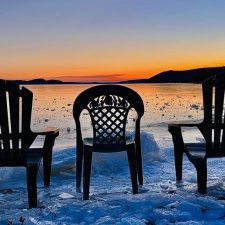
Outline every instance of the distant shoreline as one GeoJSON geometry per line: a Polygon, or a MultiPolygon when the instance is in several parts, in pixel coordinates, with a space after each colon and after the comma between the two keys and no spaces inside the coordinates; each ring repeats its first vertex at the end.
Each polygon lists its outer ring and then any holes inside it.
{"type": "Polygon", "coordinates": [[[29,80],[12,80],[15,82],[22,85],[55,85],[76,84],[130,84],[161,83],[183,83],[200,84],[205,80],[214,75],[218,73],[224,73],[224,77],[225,75],[225,65],[220,67],[199,68],[195,69],[179,71],[170,70],[168,71],[162,72],[152,77],[145,79],[141,79],[129,80],[114,82],[66,82],[59,80],[52,80],[54,79],[49,80],[43,79],[44,78],[29,80]]]}
{"type": "MultiPolygon", "coordinates": [[[[20,83],[16,82],[16,83],[20,85],[32,85],[36,86],[41,85],[39,86],[46,85],[64,85],[108,85],[118,85],[135,84],[168,84],[202,84],[199,82],[129,82],[125,81],[127,82],[115,82],[111,83],[107,82],[94,82],[84,83],[72,82],[54,83],[30,83],[20,83]]],[[[12,82],[15,82],[15,81],[12,80],[12,82]]]]}
{"type": "Polygon", "coordinates": [[[50,84],[46,83],[42,84],[34,84],[30,83],[28,84],[24,83],[20,83],[20,85],[29,85],[27,86],[31,85],[35,86],[50,85],[48,86],[55,85],[60,85],[58,86],[65,85],[107,85],[105,84],[110,85],[110,84],[113,85],[118,85],[135,84],[147,84],[145,85],[152,84],[194,84],[199,85],[202,83],[196,83],[192,82],[186,83],[188,82],[161,82],[143,83],[145,82],[141,83],[142,82],[132,83],[133,82],[129,83],[130,82],[125,83],[121,83],[117,82],[113,83],[78,83],[74,82],[76,83],[69,83],[53,84],[52,83],[50,84]]]}

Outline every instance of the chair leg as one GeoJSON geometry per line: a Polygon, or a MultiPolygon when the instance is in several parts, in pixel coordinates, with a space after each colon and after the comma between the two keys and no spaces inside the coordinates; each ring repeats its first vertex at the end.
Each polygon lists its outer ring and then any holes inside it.
{"type": "Polygon", "coordinates": [[[197,178],[198,188],[198,192],[202,194],[206,194],[207,190],[207,161],[204,159],[200,160],[198,160],[195,165],[197,172],[197,178]]]}
{"type": "Polygon", "coordinates": [[[28,196],[29,208],[33,208],[37,207],[37,180],[38,166],[36,165],[31,165],[26,168],[27,172],[27,182],[28,196]]]}
{"type": "Polygon", "coordinates": [[[43,157],[43,164],[44,180],[44,185],[46,186],[50,185],[51,170],[52,156],[52,150],[50,151],[46,151],[45,155],[43,157]]]}
{"type": "Polygon", "coordinates": [[[183,155],[183,151],[181,151],[181,149],[176,147],[175,145],[174,147],[175,163],[176,175],[176,179],[177,181],[181,181],[182,179],[182,171],[183,155]]]}
{"type": "Polygon", "coordinates": [[[174,144],[174,151],[175,163],[176,175],[176,179],[177,181],[181,181],[182,179],[182,170],[183,154],[185,151],[184,141],[183,140],[181,128],[180,126],[169,126],[169,131],[172,135],[172,139],[174,144]]]}
{"type": "Polygon", "coordinates": [[[79,188],[80,188],[81,184],[82,167],[83,155],[83,149],[81,149],[77,147],[76,162],[76,187],[79,188]]]}
{"type": "Polygon", "coordinates": [[[44,185],[46,186],[50,185],[51,168],[52,158],[52,151],[54,143],[55,137],[49,137],[47,136],[45,141],[43,153],[43,164],[44,180],[44,185]]]}
{"type": "Polygon", "coordinates": [[[89,148],[85,148],[84,146],[84,155],[83,172],[83,198],[84,200],[88,200],[89,198],[89,191],[90,181],[91,169],[92,153],[91,149],[89,148]]]}
{"type": "Polygon", "coordinates": [[[139,185],[143,185],[143,174],[142,163],[142,159],[141,148],[140,143],[137,143],[136,148],[137,165],[137,169],[138,177],[139,185]]]}
{"type": "Polygon", "coordinates": [[[132,184],[133,194],[137,194],[138,193],[138,189],[137,174],[137,163],[136,158],[135,147],[132,147],[127,149],[127,153],[129,165],[131,180],[132,184]]]}

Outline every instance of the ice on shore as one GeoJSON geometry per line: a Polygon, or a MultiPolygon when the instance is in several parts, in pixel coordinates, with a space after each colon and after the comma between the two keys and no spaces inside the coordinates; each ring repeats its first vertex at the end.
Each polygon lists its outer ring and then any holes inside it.
{"type": "Polygon", "coordinates": [[[45,188],[43,186],[42,178],[40,170],[38,181],[38,208],[34,209],[28,209],[25,170],[16,168],[0,168],[0,225],[7,225],[11,220],[13,225],[21,224],[20,218],[24,219],[23,225],[46,225],[50,224],[54,225],[87,224],[154,224],[158,225],[171,224],[224,224],[225,220],[224,181],[225,177],[222,169],[225,159],[214,159],[209,161],[208,191],[208,195],[201,195],[197,193],[196,178],[196,171],[189,161],[184,156],[183,182],[179,183],[175,183],[175,177],[173,153],[172,148],[168,146],[168,142],[162,143],[156,142],[156,137],[147,132],[141,132],[144,179],[144,185],[139,188],[139,194],[133,196],[132,191],[126,154],[120,155],[122,153],[106,154],[98,154],[93,159],[93,164],[90,191],[90,200],[86,201],[82,201],[82,190],[76,190],[75,185],[75,148],[71,148],[54,151],[53,158],[51,187],[45,188]],[[5,188],[10,188],[11,191],[7,192],[5,188]]]}

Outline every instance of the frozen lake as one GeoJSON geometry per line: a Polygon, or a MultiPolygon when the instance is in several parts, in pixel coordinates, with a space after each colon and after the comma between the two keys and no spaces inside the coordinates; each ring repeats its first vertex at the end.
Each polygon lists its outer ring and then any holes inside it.
{"type": "MultiPolygon", "coordinates": [[[[141,129],[153,134],[155,139],[161,143],[162,139],[169,140],[171,139],[170,135],[167,131],[167,124],[176,121],[195,121],[203,119],[201,85],[191,84],[129,84],[131,85],[126,85],[139,93],[143,100],[145,107],[145,113],[141,122],[141,129]]],[[[43,129],[48,126],[55,126],[60,128],[60,134],[56,141],[55,147],[61,149],[75,146],[75,124],[72,113],[73,104],[76,97],[84,90],[92,86],[90,85],[83,84],[81,85],[32,85],[26,86],[34,93],[34,99],[32,119],[32,130],[38,130],[43,129]]],[[[91,130],[90,129],[91,125],[90,121],[84,113],[83,120],[83,128],[84,134],[88,134],[91,130]]],[[[128,128],[132,130],[132,115],[130,115],[128,119],[128,128]]]]}

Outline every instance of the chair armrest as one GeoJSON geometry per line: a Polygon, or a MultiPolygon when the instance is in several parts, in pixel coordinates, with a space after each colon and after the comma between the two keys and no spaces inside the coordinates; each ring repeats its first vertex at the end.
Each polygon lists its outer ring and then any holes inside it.
{"type": "Polygon", "coordinates": [[[173,136],[179,134],[177,135],[182,135],[181,128],[181,124],[168,124],[168,130],[172,135],[173,136]]]}
{"type": "Polygon", "coordinates": [[[59,134],[59,129],[54,127],[49,127],[44,130],[45,131],[39,132],[35,132],[36,135],[44,135],[45,137],[43,148],[43,153],[42,153],[44,158],[49,158],[49,157],[51,158],[52,153],[52,149],[56,138],[59,134]]]}
{"type": "Polygon", "coordinates": [[[59,134],[59,129],[55,127],[49,127],[44,130],[40,132],[33,132],[34,134],[39,135],[48,135],[57,137],[59,134]]]}
{"type": "Polygon", "coordinates": [[[174,131],[175,133],[180,132],[181,132],[181,128],[184,127],[196,127],[201,130],[202,124],[203,123],[185,123],[181,124],[175,123],[173,124],[168,124],[168,128],[169,132],[173,135],[174,131]]]}
{"type": "Polygon", "coordinates": [[[198,128],[202,126],[202,123],[176,123],[172,124],[168,124],[169,129],[172,128],[173,130],[173,127],[198,127],[198,128]]]}
{"type": "Polygon", "coordinates": [[[182,132],[181,128],[184,127],[197,127],[201,132],[202,124],[202,123],[188,123],[184,124],[168,124],[168,130],[171,134],[175,149],[179,150],[177,151],[182,151],[184,152],[186,150],[182,134],[182,132]]]}
{"type": "Polygon", "coordinates": [[[185,152],[185,147],[183,138],[180,124],[168,124],[168,130],[171,134],[172,135],[172,139],[174,146],[174,150],[176,150],[176,152],[185,152]]]}

